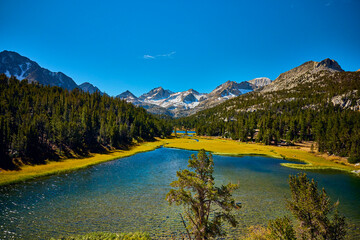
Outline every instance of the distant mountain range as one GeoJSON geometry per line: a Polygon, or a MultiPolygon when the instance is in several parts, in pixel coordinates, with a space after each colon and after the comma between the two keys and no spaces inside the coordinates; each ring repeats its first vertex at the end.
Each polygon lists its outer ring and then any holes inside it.
{"type": "Polygon", "coordinates": [[[137,97],[129,91],[116,95],[120,98],[137,105],[142,106],[146,106],[147,109],[152,112],[157,112],[152,108],[155,108],[162,113],[165,113],[177,117],[185,116],[216,105],[229,99],[265,86],[271,83],[270,78],[258,78],[248,81],[238,83],[234,81],[228,81],[218,86],[211,93],[200,93],[193,89],[181,92],[174,92],[164,89],[161,87],[155,88],[139,97],[137,97]]]}
{"type": "MultiPolygon", "coordinates": [[[[240,82],[228,81],[218,86],[209,93],[200,93],[193,89],[181,92],[175,92],[159,87],[153,89],[147,93],[137,97],[128,90],[116,96],[127,101],[144,108],[148,111],[155,114],[164,114],[176,117],[188,116],[198,112],[215,106],[225,101],[253,91],[264,93],[291,89],[303,83],[316,81],[320,77],[324,75],[344,71],[335,60],[326,59],[320,62],[310,61],[281,74],[273,81],[265,77],[257,78],[247,81],[240,82]]],[[[77,85],[73,79],[60,72],[53,72],[41,67],[35,62],[15,52],[9,51],[0,52],[0,73],[5,73],[8,77],[14,76],[20,80],[26,79],[30,82],[37,82],[44,85],[57,86],[70,90],[77,88],[90,93],[99,92],[103,94],[100,89],[88,82],[77,85]]]]}
{"type": "MultiPolygon", "coordinates": [[[[268,85],[272,81],[267,78],[257,78],[249,81],[237,83],[233,81],[227,81],[216,88],[210,93],[200,93],[192,89],[182,92],[174,92],[166,90],[161,87],[155,88],[149,92],[137,97],[128,90],[116,96],[134,104],[145,108],[150,112],[156,114],[164,114],[177,117],[185,116],[216,105],[226,100],[268,85]]],[[[71,90],[78,88],[86,92],[93,93],[98,91],[103,94],[100,89],[88,82],[77,85],[74,80],[63,73],[59,72],[52,72],[47,69],[41,67],[35,62],[15,52],[6,51],[0,52],[0,73],[5,73],[8,77],[13,76],[20,80],[26,79],[30,82],[37,82],[44,85],[56,86],[71,90]]]]}

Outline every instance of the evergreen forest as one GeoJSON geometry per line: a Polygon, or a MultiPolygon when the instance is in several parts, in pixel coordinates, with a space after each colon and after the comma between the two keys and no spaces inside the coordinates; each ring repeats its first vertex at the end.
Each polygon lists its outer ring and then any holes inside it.
{"type": "Polygon", "coordinates": [[[13,77],[9,78],[4,74],[0,74],[0,168],[7,169],[12,169],[21,164],[43,164],[47,159],[58,160],[63,157],[80,156],[85,156],[92,152],[102,152],[110,149],[127,148],[135,141],[152,140],[156,137],[165,137],[170,135],[172,131],[172,126],[170,121],[148,113],[144,109],[133,105],[122,100],[97,93],[90,94],[77,89],[70,91],[57,87],[43,86],[37,83],[29,83],[25,80],[20,81],[13,77]]]}

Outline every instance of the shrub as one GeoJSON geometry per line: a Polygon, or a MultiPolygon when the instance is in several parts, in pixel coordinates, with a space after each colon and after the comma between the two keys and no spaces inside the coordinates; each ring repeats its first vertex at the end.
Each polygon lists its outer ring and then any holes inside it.
{"type": "Polygon", "coordinates": [[[270,232],[269,240],[270,239],[274,239],[274,240],[278,239],[285,240],[294,240],[296,239],[295,232],[293,225],[291,221],[288,217],[284,217],[282,218],[278,218],[269,222],[269,226],[268,228],[270,232]]]}
{"type": "Polygon", "coordinates": [[[348,158],[348,162],[354,164],[360,162],[360,155],[353,155],[348,158]]]}

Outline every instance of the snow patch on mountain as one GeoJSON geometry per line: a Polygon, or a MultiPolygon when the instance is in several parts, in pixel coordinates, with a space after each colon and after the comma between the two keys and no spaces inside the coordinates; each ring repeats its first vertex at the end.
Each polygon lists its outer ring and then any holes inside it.
{"type": "Polygon", "coordinates": [[[246,81],[238,83],[233,81],[228,81],[218,86],[211,92],[209,94],[205,93],[200,93],[193,89],[181,92],[173,92],[169,90],[166,90],[161,87],[155,88],[137,98],[131,92],[127,91],[117,96],[118,97],[132,103],[143,107],[147,109],[154,109],[154,106],[158,106],[161,110],[166,109],[173,113],[175,116],[182,115],[187,115],[185,111],[195,112],[201,109],[207,108],[209,106],[213,106],[227,100],[252,91],[257,88],[260,83],[266,85],[266,82],[272,81],[267,78],[258,78],[258,84],[254,84],[249,81],[246,81]]]}
{"type": "MultiPolygon", "coordinates": [[[[163,97],[159,99],[155,97],[150,95],[145,98],[144,102],[157,105],[165,108],[169,108],[173,109],[177,108],[190,109],[196,107],[199,103],[200,100],[204,98],[205,94],[201,94],[196,91],[192,89],[186,91],[173,93],[171,91],[167,90],[168,91],[172,93],[167,97],[163,97]]],[[[154,92],[155,96],[156,96],[157,92],[154,92]]]]}
{"type": "Polygon", "coordinates": [[[60,72],[55,73],[48,70],[39,66],[36,62],[32,61],[28,58],[21,55],[15,52],[5,50],[5,51],[0,52],[0,73],[5,73],[9,77],[13,76],[20,80],[26,79],[30,82],[37,82],[43,85],[57,86],[65,88],[71,90],[79,86],[71,78],[60,72]]]}

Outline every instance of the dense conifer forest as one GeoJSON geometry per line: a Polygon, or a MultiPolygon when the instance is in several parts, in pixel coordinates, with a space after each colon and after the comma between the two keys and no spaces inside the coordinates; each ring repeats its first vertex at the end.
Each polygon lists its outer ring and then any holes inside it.
{"type": "Polygon", "coordinates": [[[20,161],[25,164],[43,164],[47,159],[52,160],[79,155],[85,156],[91,152],[97,152],[117,148],[127,148],[134,140],[151,140],[155,137],[165,137],[171,134],[172,128],[170,121],[148,113],[143,108],[135,106],[122,100],[97,93],[89,94],[76,89],[70,91],[57,87],[42,86],[36,83],[29,84],[26,80],[19,81],[13,77],[9,78],[2,74],[0,74],[0,167],[7,169],[15,168],[20,161]]]}
{"type": "Polygon", "coordinates": [[[359,109],[360,89],[360,72],[340,72],[339,73],[329,74],[318,73],[315,81],[303,83],[292,89],[265,93],[259,92],[252,92],[225,102],[213,108],[205,110],[189,117],[178,119],[175,125],[191,129],[196,129],[197,135],[220,136],[243,141],[254,141],[266,144],[283,144],[287,145],[303,141],[316,141],[316,146],[319,151],[342,156],[350,156],[349,161],[354,162],[360,161],[360,113],[359,109]],[[336,97],[341,100],[339,105],[332,103],[336,97]]]}

